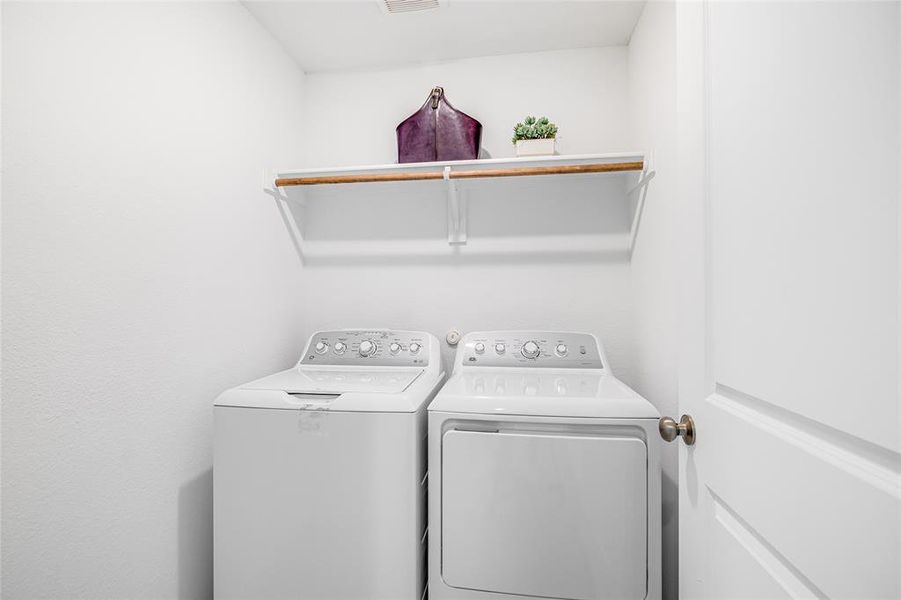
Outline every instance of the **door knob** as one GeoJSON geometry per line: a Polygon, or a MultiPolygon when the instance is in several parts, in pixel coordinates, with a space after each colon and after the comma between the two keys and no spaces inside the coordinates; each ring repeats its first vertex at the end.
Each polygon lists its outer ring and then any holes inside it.
{"type": "Polygon", "coordinates": [[[695,426],[692,417],[688,415],[683,415],[678,423],[672,417],[665,417],[661,418],[658,425],[660,434],[663,439],[668,442],[674,441],[677,437],[681,436],[685,444],[689,446],[694,444],[696,439],[695,426]]]}

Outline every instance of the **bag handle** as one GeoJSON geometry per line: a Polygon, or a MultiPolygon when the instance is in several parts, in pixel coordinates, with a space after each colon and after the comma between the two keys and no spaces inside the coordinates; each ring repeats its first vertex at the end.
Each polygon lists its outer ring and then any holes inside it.
{"type": "Polygon", "coordinates": [[[442,87],[436,85],[431,92],[431,107],[433,110],[438,108],[440,100],[443,98],[444,91],[442,87]]]}

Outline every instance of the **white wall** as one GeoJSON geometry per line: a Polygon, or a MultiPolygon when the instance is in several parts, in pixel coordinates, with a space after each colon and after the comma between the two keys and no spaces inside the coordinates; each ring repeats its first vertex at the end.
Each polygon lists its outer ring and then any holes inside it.
{"type": "MultiPolygon", "coordinates": [[[[0,515],[2,515],[2,463],[3,459],[2,444],[2,380],[2,358],[3,354],[2,333],[2,277],[0,277],[0,515]]],[[[2,206],[2,185],[3,177],[2,146],[3,132],[2,101],[0,101],[0,207],[2,206]]],[[[3,23],[2,19],[4,3],[0,2],[0,98],[2,98],[3,47],[2,40],[3,23]]],[[[2,533],[2,517],[0,517],[0,595],[2,595],[3,583],[2,566],[3,556],[2,533]]],[[[2,266],[3,247],[2,238],[2,226],[3,212],[0,208],[0,266],[2,266]]]]}
{"type": "Polygon", "coordinates": [[[244,9],[234,3],[3,3],[3,10],[2,405],[2,579],[5,598],[198,598],[211,596],[211,402],[221,389],[291,364],[302,347],[298,261],[274,201],[260,196],[260,177],[264,166],[300,162],[303,75],[244,9]]]}
{"type": "Polygon", "coordinates": [[[566,154],[633,149],[625,147],[629,141],[626,47],[609,47],[476,58],[395,69],[314,73],[308,75],[307,98],[308,166],[323,166],[392,163],[397,159],[395,126],[422,106],[434,85],[444,86],[447,97],[454,106],[479,120],[483,126],[482,146],[493,157],[513,157],[512,126],[528,114],[546,115],[560,126],[559,153],[566,154]]]}
{"type": "MultiPolygon", "coordinates": [[[[394,126],[417,108],[433,85],[443,85],[453,104],[483,122],[483,146],[495,157],[513,155],[509,128],[526,113],[546,114],[561,126],[560,153],[604,152],[637,149],[654,150],[658,172],[647,197],[646,210],[631,267],[623,256],[525,253],[498,261],[481,257],[474,251],[479,235],[498,236],[500,219],[554,223],[530,230],[604,234],[592,226],[628,217],[607,212],[600,196],[581,206],[523,188],[521,198],[474,198],[470,203],[470,229],[481,226],[469,248],[440,259],[411,256],[402,260],[308,261],[303,274],[307,288],[323,290],[322,299],[314,299],[304,327],[339,326],[347,314],[372,322],[427,329],[441,335],[449,329],[540,327],[594,331],[605,343],[616,373],[650,399],[665,415],[677,412],[675,260],[676,218],[672,203],[675,144],[675,27],[673,7],[668,3],[649,3],[629,46],[483,58],[401,69],[309,74],[307,80],[308,132],[314,141],[306,166],[395,162],[394,126]],[[351,131],[352,138],[335,140],[334,131],[351,131]]],[[[443,206],[432,206],[433,224],[427,223],[416,207],[419,199],[412,193],[388,213],[335,198],[307,202],[301,226],[308,241],[339,240],[349,246],[382,237],[340,222],[341,215],[357,215],[365,230],[383,230],[385,237],[399,238],[405,228],[436,240],[443,232],[443,206]]],[[[675,448],[664,449],[664,591],[667,598],[677,597],[678,496],[675,448]]]]}
{"type": "MultiPolygon", "coordinates": [[[[388,70],[302,74],[245,12],[234,4],[3,4],[3,233],[2,588],[11,597],[209,597],[211,554],[210,402],[220,389],[291,364],[304,338],[316,328],[368,325],[425,329],[441,336],[449,329],[542,328],[594,331],[605,343],[615,372],[670,413],[673,358],[657,344],[669,334],[667,260],[666,154],[667,82],[656,71],[667,68],[666,10],[648,7],[631,50],[620,47],[492,57],[388,70]],[[605,152],[653,148],[658,166],[632,268],[621,253],[588,251],[575,247],[492,256],[473,251],[481,239],[548,238],[573,231],[601,239],[629,224],[624,207],[558,195],[539,184],[524,184],[515,198],[487,195],[470,202],[470,246],[441,254],[416,253],[388,258],[364,255],[368,242],[412,236],[444,244],[444,205],[422,206],[413,191],[395,203],[301,202],[299,227],[308,241],[356,245],[364,251],[354,258],[319,259],[297,255],[278,205],[259,192],[262,168],[394,162],[396,124],[418,108],[433,85],[443,85],[454,105],[483,121],[483,145],[494,157],[512,156],[511,127],[527,113],[545,114],[561,125],[560,153],[605,152]]],[[[675,509],[669,501],[664,514],[668,548],[675,509]]],[[[676,565],[664,555],[669,579],[676,565]]]]}
{"type": "MultiPolygon", "coordinates": [[[[653,151],[656,175],[649,187],[642,222],[631,265],[632,300],[634,313],[635,375],[633,381],[634,387],[657,407],[661,414],[678,417],[678,302],[676,277],[679,272],[677,257],[679,218],[676,201],[676,71],[675,4],[669,1],[647,2],[632,36],[628,52],[629,91],[633,145],[653,151]]],[[[664,597],[675,599],[678,594],[678,458],[677,444],[663,444],[663,547],[664,597]]]]}
{"type": "MultiPolygon", "coordinates": [[[[632,372],[632,323],[628,262],[622,254],[585,252],[566,242],[554,253],[540,251],[488,256],[476,250],[487,239],[521,240],[529,236],[539,239],[575,231],[599,239],[628,224],[627,211],[586,195],[576,199],[561,194],[559,189],[534,182],[520,185],[516,195],[490,193],[469,200],[470,245],[452,251],[447,247],[444,203],[429,204],[409,185],[398,191],[395,203],[352,202],[338,197],[308,201],[300,222],[306,241],[337,243],[361,249],[356,259],[307,260],[303,272],[304,285],[309,293],[303,331],[356,324],[425,329],[442,337],[450,329],[554,328],[593,331],[605,342],[614,370],[628,382],[632,372]],[[417,238],[424,244],[444,244],[444,253],[411,252],[390,258],[367,255],[367,244],[405,238],[417,238]]],[[[316,73],[307,75],[307,139],[311,142],[305,167],[396,162],[395,125],[421,106],[433,85],[443,85],[453,105],[483,122],[483,145],[493,157],[512,156],[511,127],[529,113],[546,115],[560,125],[560,153],[629,151],[627,54],[624,46],[482,58],[387,70],[316,73]]]]}

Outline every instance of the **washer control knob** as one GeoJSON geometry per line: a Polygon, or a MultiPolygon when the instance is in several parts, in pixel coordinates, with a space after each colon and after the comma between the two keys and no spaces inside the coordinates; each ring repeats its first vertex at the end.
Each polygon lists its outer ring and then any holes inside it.
{"type": "Polygon", "coordinates": [[[560,357],[563,357],[567,355],[568,350],[566,345],[562,343],[560,343],[556,345],[555,350],[556,355],[560,357]]]}
{"type": "Polygon", "coordinates": [[[474,347],[476,353],[479,354],[483,354],[485,351],[485,344],[481,342],[477,342],[474,347]]]}
{"type": "Polygon", "coordinates": [[[317,354],[323,354],[327,352],[329,348],[328,342],[320,341],[315,344],[315,350],[317,354]]]}
{"type": "Polygon", "coordinates": [[[409,349],[412,354],[418,354],[418,353],[421,349],[421,345],[418,343],[414,342],[410,344],[409,349]]]}
{"type": "Polygon", "coordinates": [[[360,356],[365,357],[371,356],[375,353],[376,349],[376,345],[370,340],[363,340],[359,346],[359,352],[360,356]]]}
{"type": "Polygon", "coordinates": [[[506,349],[506,347],[504,343],[497,343],[495,346],[495,352],[499,355],[501,355],[505,353],[506,349]]]}
{"type": "Polygon", "coordinates": [[[524,343],[521,350],[522,355],[526,358],[533,359],[538,357],[540,353],[540,348],[538,344],[534,341],[531,340],[524,343]]]}
{"type": "Polygon", "coordinates": [[[346,351],[346,347],[347,348],[345,343],[339,341],[335,344],[334,348],[334,352],[338,354],[342,354],[346,351]]]}
{"type": "Polygon", "coordinates": [[[396,342],[394,342],[390,344],[389,349],[392,354],[398,354],[401,349],[401,345],[396,342]]]}

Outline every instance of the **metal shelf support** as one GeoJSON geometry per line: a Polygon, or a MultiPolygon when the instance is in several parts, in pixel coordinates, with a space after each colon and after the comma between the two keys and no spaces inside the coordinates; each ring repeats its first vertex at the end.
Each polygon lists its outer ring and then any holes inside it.
{"type": "Polygon", "coordinates": [[[451,179],[451,166],[445,166],[443,172],[443,178],[447,187],[447,208],[448,230],[448,243],[452,245],[464,245],[467,243],[466,196],[465,191],[459,189],[457,182],[451,179]]]}
{"type": "MultiPolygon", "coordinates": [[[[267,194],[277,200],[283,220],[292,221],[290,213],[302,209],[305,188],[316,197],[314,190],[319,186],[329,187],[340,184],[349,184],[349,194],[357,194],[389,182],[433,181],[435,186],[443,185],[446,198],[447,242],[451,247],[468,245],[468,197],[472,189],[479,189],[479,180],[487,178],[511,178],[543,176],[581,175],[636,172],[628,178],[636,183],[625,195],[630,206],[634,206],[628,238],[627,256],[632,256],[638,237],[650,182],[656,175],[653,154],[635,152],[630,153],[602,154],[460,161],[453,161],[447,164],[426,163],[392,164],[324,169],[304,169],[286,173],[264,172],[263,186],[267,194]],[[292,198],[301,197],[300,207],[293,200],[289,208],[287,195],[281,190],[293,186],[296,190],[292,198]]],[[[304,242],[297,222],[288,226],[299,255],[304,256],[304,242]]]]}
{"type": "Polygon", "coordinates": [[[626,193],[629,198],[635,193],[639,194],[630,230],[629,249],[629,256],[631,260],[640,226],[644,208],[649,184],[656,174],[654,164],[653,155],[649,154],[645,159],[643,169],[636,185],[626,193]]]}

